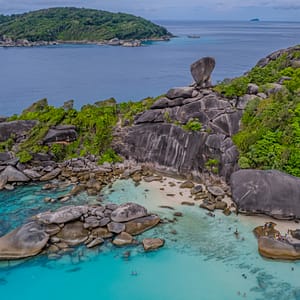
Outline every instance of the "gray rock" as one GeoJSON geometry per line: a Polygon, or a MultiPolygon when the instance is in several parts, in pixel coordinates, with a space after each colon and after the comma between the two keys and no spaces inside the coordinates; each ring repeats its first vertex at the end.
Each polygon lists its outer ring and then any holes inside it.
{"type": "Polygon", "coordinates": [[[256,84],[250,83],[249,83],[247,87],[247,94],[256,95],[258,92],[259,88],[256,84]]]}
{"type": "Polygon", "coordinates": [[[45,233],[41,225],[34,222],[30,222],[11,232],[0,238],[0,260],[18,259],[33,256],[41,252],[46,245],[49,239],[49,235],[45,233]]]}
{"type": "Polygon", "coordinates": [[[4,189],[4,188],[8,181],[8,179],[7,175],[0,174],[0,190],[4,189]]]}
{"type": "Polygon", "coordinates": [[[247,94],[246,95],[239,97],[237,105],[237,108],[240,109],[244,110],[249,102],[252,100],[257,98],[257,95],[250,94],[252,95],[247,94]]]}
{"type": "Polygon", "coordinates": [[[0,160],[1,162],[11,160],[13,157],[11,153],[9,152],[0,152],[0,160]]]}
{"type": "Polygon", "coordinates": [[[65,102],[64,101],[63,108],[63,109],[67,111],[73,109],[74,104],[74,100],[69,100],[65,102]]]}
{"type": "Polygon", "coordinates": [[[270,85],[269,83],[266,91],[266,94],[269,96],[273,94],[275,94],[283,90],[284,87],[280,84],[276,83],[271,83],[270,85]]]}
{"type": "Polygon", "coordinates": [[[191,190],[191,194],[193,195],[203,192],[203,186],[201,185],[198,185],[194,186],[191,190]]]}
{"type": "Polygon", "coordinates": [[[31,180],[24,174],[12,166],[7,166],[4,171],[2,171],[1,175],[5,177],[7,177],[7,182],[27,182],[31,180]]]}
{"type": "Polygon", "coordinates": [[[151,216],[148,216],[132,220],[125,223],[126,229],[125,231],[130,234],[133,235],[137,235],[155,226],[160,222],[160,218],[158,216],[154,215],[149,215],[151,216]]]}
{"type": "Polygon", "coordinates": [[[100,237],[93,239],[93,240],[85,246],[88,248],[92,248],[99,245],[104,243],[104,240],[100,237]]]}
{"type": "Polygon", "coordinates": [[[146,216],[147,214],[147,209],[142,206],[138,204],[129,202],[119,206],[119,207],[112,212],[111,217],[112,221],[117,222],[123,222],[130,221],[130,220],[146,216]]]}
{"type": "Polygon", "coordinates": [[[79,221],[74,221],[76,222],[70,222],[64,225],[64,226],[61,230],[56,236],[63,242],[69,245],[70,246],[75,246],[81,244],[87,240],[88,238],[89,232],[88,230],[84,228],[83,223],[79,221]]]}
{"type": "Polygon", "coordinates": [[[88,207],[86,206],[66,206],[59,209],[54,212],[44,212],[39,214],[35,217],[37,221],[38,221],[45,224],[60,224],[72,221],[80,218],[80,217],[88,212],[88,207]]]}
{"type": "Polygon", "coordinates": [[[224,196],[225,194],[224,190],[221,188],[217,186],[208,186],[207,188],[208,192],[214,196],[224,196]]]}
{"type": "Polygon", "coordinates": [[[62,142],[60,141],[70,142],[75,141],[77,138],[77,133],[73,125],[60,125],[50,129],[44,138],[43,141],[44,144],[55,142],[62,142]]]}
{"type": "Polygon", "coordinates": [[[41,177],[40,176],[40,181],[47,181],[51,180],[55,178],[61,173],[61,169],[60,168],[56,168],[50,172],[46,174],[41,177]]]}
{"type": "Polygon", "coordinates": [[[192,87],[176,87],[171,89],[166,93],[167,98],[171,99],[180,98],[191,98],[193,94],[194,88],[192,87]]]}
{"type": "Polygon", "coordinates": [[[206,87],[210,87],[211,85],[211,74],[215,66],[215,59],[211,57],[205,57],[195,62],[191,65],[191,73],[193,78],[198,86],[205,88],[206,87]]]}
{"type": "Polygon", "coordinates": [[[100,221],[97,217],[93,216],[90,216],[84,219],[84,225],[83,223],[84,228],[94,228],[100,226],[100,221]]]}
{"type": "Polygon", "coordinates": [[[99,223],[99,226],[103,227],[104,226],[105,226],[111,221],[109,217],[105,217],[101,219],[99,223]]]}
{"type": "Polygon", "coordinates": [[[266,99],[267,97],[268,96],[264,93],[258,93],[257,96],[263,99],[266,99]]]}
{"type": "Polygon", "coordinates": [[[134,123],[136,124],[147,123],[161,123],[165,121],[164,114],[164,112],[160,109],[151,110],[148,110],[144,112],[136,119],[134,123]]]}
{"type": "Polygon", "coordinates": [[[108,224],[107,227],[110,232],[117,233],[117,234],[122,232],[125,231],[125,224],[116,222],[112,222],[108,224]]]}
{"type": "Polygon", "coordinates": [[[31,169],[25,169],[24,168],[23,173],[31,179],[34,180],[38,180],[41,176],[41,174],[31,169]]]}
{"type": "Polygon", "coordinates": [[[278,171],[272,170],[268,171],[256,170],[241,170],[232,174],[231,179],[232,197],[240,212],[255,213],[261,213],[280,219],[287,219],[300,218],[300,179],[278,171]]]}
{"type": "Polygon", "coordinates": [[[163,246],[165,242],[164,239],[156,238],[146,238],[142,241],[145,252],[146,251],[154,250],[163,246]]]}
{"type": "Polygon", "coordinates": [[[131,244],[133,241],[133,237],[129,234],[127,232],[123,232],[121,233],[114,238],[113,243],[115,245],[119,246],[123,246],[131,244]]]}
{"type": "Polygon", "coordinates": [[[3,142],[10,138],[13,134],[17,140],[21,137],[25,136],[37,123],[37,121],[33,120],[17,120],[19,121],[1,122],[0,125],[0,142],[3,142]]]}

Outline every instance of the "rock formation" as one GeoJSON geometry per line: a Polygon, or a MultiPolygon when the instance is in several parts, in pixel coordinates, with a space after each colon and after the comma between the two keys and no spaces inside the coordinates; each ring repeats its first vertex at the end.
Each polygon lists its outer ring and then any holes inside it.
{"type": "Polygon", "coordinates": [[[130,159],[134,159],[138,162],[146,162],[151,164],[156,168],[168,173],[181,175],[192,174],[199,177],[207,167],[211,159],[215,162],[215,172],[229,179],[230,174],[235,170],[237,162],[238,152],[230,137],[239,131],[239,122],[242,115],[242,110],[236,108],[225,98],[210,89],[200,89],[196,87],[183,87],[170,89],[165,96],[155,102],[150,109],[137,116],[133,125],[119,129],[115,134],[114,147],[117,152],[130,159]],[[190,130],[185,125],[194,120],[200,123],[201,129],[196,131],[190,130]]]}
{"type": "Polygon", "coordinates": [[[13,135],[15,138],[15,140],[19,140],[24,138],[29,131],[37,124],[37,121],[33,120],[17,120],[19,121],[1,122],[0,125],[0,142],[3,142],[10,138],[13,135]]]}
{"type": "Polygon", "coordinates": [[[211,74],[215,66],[215,59],[211,57],[205,57],[203,58],[198,60],[191,65],[191,73],[195,81],[197,86],[204,88],[210,87],[211,85],[211,74]]]}
{"type": "Polygon", "coordinates": [[[260,170],[240,170],[232,174],[231,181],[232,197],[240,212],[252,213],[255,214],[259,213],[268,215],[280,219],[289,219],[300,218],[300,179],[275,170],[264,171],[260,170]]]}
{"type": "Polygon", "coordinates": [[[114,204],[87,206],[65,206],[53,212],[47,212],[41,213],[32,218],[32,221],[9,233],[4,236],[0,237],[0,260],[18,259],[33,256],[38,254],[44,250],[49,253],[57,252],[62,249],[66,249],[84,243],[89,249],[103,243],[105,239],[115,236],[113,240],[113,244],[120,246],[131,244],[133,240],[132,234],[136,235],[145,231],[158,224],[160,218],[155,215],[149,215],[145,208],[135,203],[127,203],[119,206],[114,204]],[[114,222],[113,219],[118,219],[119,222],[114,222]],[[109,221],[100,222],[105,219],[109,221]]]}

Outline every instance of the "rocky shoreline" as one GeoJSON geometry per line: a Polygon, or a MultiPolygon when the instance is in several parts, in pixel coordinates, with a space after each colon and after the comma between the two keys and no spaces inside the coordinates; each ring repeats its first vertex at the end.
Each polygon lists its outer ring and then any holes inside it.
{"type": "MultiPolygon", "coordinates": [[[[29,222],[0,238],[0,260],[12,260],[35,256],[43,251],[52,257],[58,253],[68,252],[72,246],[73,247],[84,244],[88,249],[103,244],[105,239],[109,239],[115,246],[122,246],[134,244],[138,244],[133,237],[155,226],[160,222],[160,218],[156,215],[148,213],[145,207],[132,203],[126,203],[119,206],[115,204],[98,205],[88,206],[65,206],[53,212],[44,212],[32,217],[29,222]]],[[[149,239],[144,239],[142,243],[145,251],[156,249],[164,245],[164,240],[159,238],[149,239]]]]}
{"type": "Polygon", "coordinates": [[[169,41],[171,37],[167,36],[161,38],[145,39],[132,39],[126,40],[115,38],[108,40],[98,41],[82,40],[80,41],[76,40],[72,40],[64,41],[66,40],[46,41],[30,41],[26,39],[20,39],[14,40],[3,35],[0,39],[0,47],[10,48],[11,47],[37,47],[41,46],[62,45],[67,44],[90,45],[107,45],[111,46],[134,47],[141,47],[145,42],[156,41],[169,41]]]}

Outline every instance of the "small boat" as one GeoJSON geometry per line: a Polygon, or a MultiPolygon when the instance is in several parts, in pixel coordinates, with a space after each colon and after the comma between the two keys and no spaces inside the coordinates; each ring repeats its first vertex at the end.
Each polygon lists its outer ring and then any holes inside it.
{"type": "Polygon", "coordinates": [[[191,35],[186,36],[189,38],[200,38],[200,35],[195,34],[191,34],[191,35]]]}

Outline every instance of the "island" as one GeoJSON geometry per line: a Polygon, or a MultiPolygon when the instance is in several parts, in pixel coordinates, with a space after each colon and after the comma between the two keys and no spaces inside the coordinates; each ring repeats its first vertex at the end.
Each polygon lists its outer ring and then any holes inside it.
{"type": "Polygon", "coordinates": [[[259,22],[261,20],[258,18],[254,18],[249,21],[251,22],[259,22]]]}
{"type": "Polygon", "coordinates": [[[172,35],[167,29],[142,18],[133,15],[122,13],[113,13],[94,9],[90,9],[69,7],[60,7],[39,10],[26,13],[7,16],[0,14],[0,46],[12,47],[21,46],[32,46],[51,45],[61,43],[102,44],[128,46],[132,47],[141,45],[143,41],[152,40],[168,40],[172,35]]]}

